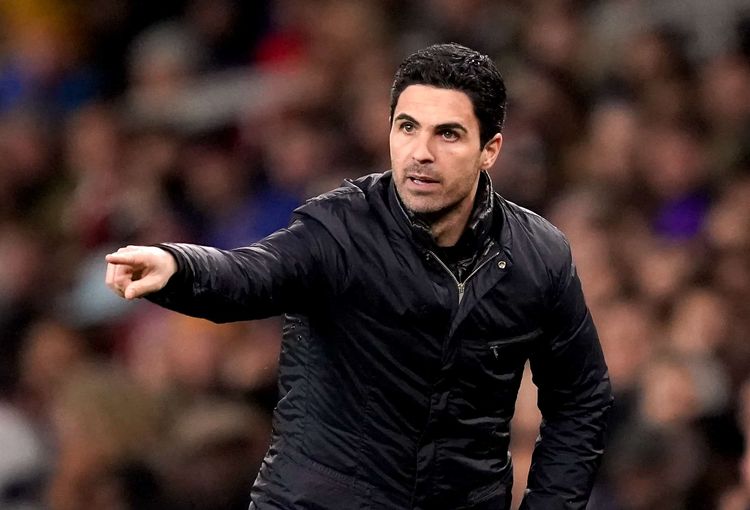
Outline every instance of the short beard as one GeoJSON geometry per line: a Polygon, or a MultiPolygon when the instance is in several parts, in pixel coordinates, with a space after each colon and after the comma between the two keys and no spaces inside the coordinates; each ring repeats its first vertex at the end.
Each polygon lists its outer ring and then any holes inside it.
{"type": "Polygon", "coordinates": [[[407,202],[396,189],[399,200],[410,218],[418,220],[428,225],[431,225],[437,222],[449,214],[457,205],[455,202],[436,209],[417,210],[409,206],[407,202]]]}

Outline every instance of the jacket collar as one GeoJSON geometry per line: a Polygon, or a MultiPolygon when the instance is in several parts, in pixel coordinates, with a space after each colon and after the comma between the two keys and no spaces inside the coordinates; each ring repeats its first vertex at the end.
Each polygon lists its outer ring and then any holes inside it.
{"type": "MultiPolygon", "coordinates": [[[[474,206],[464,231],[456,246],[461,251],[472,253],[480,252],[491,241],[493,228],[498,228],[497,219],[501,223],[502,219],[493,214],[496,208],[495,195],[490,177],[486,171],[481,171],[474,206]]],[[[389,199],[395,215],[404,219],[415,241],[423,248],[432,249],[435,245],[429,225],[405,207],[397,193],[393,179],[391,178],[389,194],[389,199]]]]}

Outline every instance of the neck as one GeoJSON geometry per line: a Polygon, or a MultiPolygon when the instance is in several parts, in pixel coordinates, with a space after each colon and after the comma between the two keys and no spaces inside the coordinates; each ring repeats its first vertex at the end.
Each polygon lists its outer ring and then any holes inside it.
{"type": "MultiPolygon", "coordinates": [[[[429,243],[429,239],[439,247],[446,248],[454,246],[462,239],[469,223],[472,219],[476,207],[482,208],[477,219],[484,226],[479,229],[483,232],[487,229],[486,221],[480,219],[491,213],[492,205],[492,188],[488,175],[484,179],[481,175],[470,197],[451,207],[434,213],[416,213],[408,209],[399,196],[398,190],[394,187],[392,197],[412,224],[412,231],[421,238],[422,242],[429,243]],[[479,199],[483,204],[475,204],[479,199]]],[[[477,235],[482,236],[480,231],[477,235]]]]}
{"type": "Polygon", "coordinates": [[[417,217],[429,226],[432,237],[436,245],[440,247],[447,247],[454,246],[460,239],[465,229],[473,209],[477,191],[475,189],[473,194],[455,206],[449,209],[430,214],[418,214],[417,217]]]}
{"type": "Polygon", "coordinates": [[[462,204],[458,207],[443,215],[439,218],[432,221],[426,219],[431,228],[431,233],[436,244],[441,247],[447,247],[454,246],[460,239],[465,229],[473,207],[473,200],[462,204]]]}

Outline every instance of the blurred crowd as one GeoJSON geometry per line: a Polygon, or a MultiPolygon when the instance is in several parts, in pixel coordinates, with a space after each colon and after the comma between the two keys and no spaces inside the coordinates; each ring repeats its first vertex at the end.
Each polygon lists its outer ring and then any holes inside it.
{"type": "MultiPolygon", "coordinates": [[[[594,510],[750,509],[750,456],[744,449],[750,430],[750,4],[745,0],[258,0],[163,0],[1,0],[0,5],[0,508],[25,510],[134,509],[243,509],[269,438],[281,325],[278,319],[220,326],[168,312],[143,301],[122,301],[104,288],[104,254],[126,245],[178,240],[229,248],[250,243],[287,224],[293,207],[347,178],[388,169],[388,90],[396,66],[405,55],[434,42],[458,41],[493,56],[504,75],[510,96],[503,152],[491,172],[496,189],[507,198],[543,214],[567,234],[606,355],[616,395],[609,444],[590,506],[594,510]]],[[[520,500],[539,423],[534,387],[525,379],[513,425],[516,506],[520,500]]]]}

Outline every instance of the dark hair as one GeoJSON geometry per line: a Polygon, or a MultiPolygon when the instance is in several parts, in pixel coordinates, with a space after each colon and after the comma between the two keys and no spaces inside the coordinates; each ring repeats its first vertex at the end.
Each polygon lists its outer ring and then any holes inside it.
{"type": "Polygon", "coordinates": [[[506,91],[503,79],[493,62],[489,57],[459,44],[450,43],[432,45],[409,56],[402,62],[396,72],[391,89],[390,116],[391,123],[396,105],[401,93],[410,85],[419,84],[461,91],[467,94],[472,102],[480,127],[480,142],[482,147],[497,133],[502,132],[506,108],[506,91]]]}

